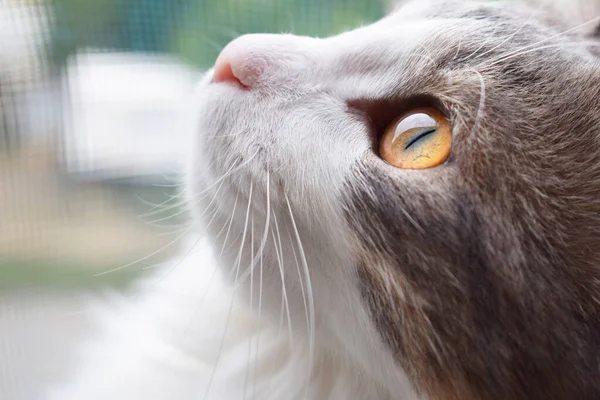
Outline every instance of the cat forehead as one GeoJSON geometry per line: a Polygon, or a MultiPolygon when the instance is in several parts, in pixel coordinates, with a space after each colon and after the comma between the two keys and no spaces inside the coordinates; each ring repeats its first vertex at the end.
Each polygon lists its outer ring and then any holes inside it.
{"type": "MultiPolygon", "coordinates": [[[[327,39],[313,49],[321,54],[321,61],[329,61],[339,68],[336,72],[351,72],[366,73],[368,69],[393,67],[396,72],[399,66],[397,62],[410,62],[414,64],[415,58],[411,59],[407,56],[427,57],[441,68],[448,62],[447,58],[467,60],[465,54],[480,55],[491,49],[501,51],[543,40],[547,44],[555,41],[551,36],[557,32],[545,25],[542,11],[538,8],[531,8],[519,3],[464,1],[412,1],[398,8],[380,21],[327,39]]],[[[562,36],[559,40],[566,40],[566,36],[562,36]]],[[[537,57],[539,52],[531,56],[537,57]]]]}
{"type": "MultiPolygon", "coordinates": [[[[464,36],[479,37],[490,33],[460,28],[476,26],[480,27],[493,26],[495,33],[502,34],[506,31],[512,31],[513,27],[535,22],[537,18],[543,15],[539,8],[531,8],[521,3],[497,1],[493,2],[449,0],[444,1],[426,0],[416,1],[412,0],[395,8],[388,16],[360,30],[363,34],[376,36],[378,31],[382,35],[394,35],[395,31],[409,29],[419,32],[422,39],[426,39],[428,33],[434,33],[438,31],[445,31],[450,27],[456,27],[455,33],[460,33],[464,36]],[[438,24],[438,29],[430,29],[426,22],[431,21],[438,24]]],[[[458,36],[453,37],[458,40],[458,36]]]]}
{"type": "Polygon", "coordinates": [[[540,15],[543,10],[539,7],[532,7],[527,0],[517,1],[455,0],[408,0],[396,5],[390,14],[387,18],[392,19],[396,18],[403,19],[409,18],[412,19],[419,18],[423,19],[442,18],[456,18],[464,20],[486,20],[490,22],[497,22],[505,20],[513,20],[522,18],[524,14],[529,18],[536,14],[540,15]]]}
{"type": "MultiPolygon", "coordinates": [[[[358,97],[393,97],[411,89],[411,84],[422,84],[422,78],[450,70],[456,71],[478,65],[482,61],[537,42],[551,43],[551,30],[535,18],[537,10],[516,6],[512,8],[504,3],[459,2],[453,1],[420,1],[408,3],[378,22],[325,40],[322,44],[322,58],[327,81],[339,82],[340,95],[347,98],[358,97]]],[[[540,57],[541,52],[527,54],[540,65],[553,62],[551,58],[540,57]]],[[[495,68],[486,70],[493,72],[495,68]]]]}

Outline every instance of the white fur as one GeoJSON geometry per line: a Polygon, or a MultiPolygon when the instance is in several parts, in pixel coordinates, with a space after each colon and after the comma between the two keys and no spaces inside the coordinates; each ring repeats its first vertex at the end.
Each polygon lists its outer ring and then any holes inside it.
{"type": "MultiPolygon", "coordinates": [[[[193,243],[194,249],[185,259],[177,261],[177,266],[169,265],[145,284],[139,295],[119,304],[115,303],[105,311],[103,325],[108,329],[84,347],[82,368],[74,372],[66,385],[54,389],[48,398],[59,400],[116,400],[201,399],[230,400],[234,399],[289,400],[305,398],[306,381],[302,378],[307,371],[308,353],[306,340],[298,335],[291,343],[286,328],[259,319],[250,312],[239,294],[235,295],[218,271],[213,275],[215,265],[210,245],[204,239],[193,243]]],[[[341,355],[318,349],[315,355],[308,393],[311,399],[385,399],[385,394],[372,380],[366,377],[341,355]]]]}

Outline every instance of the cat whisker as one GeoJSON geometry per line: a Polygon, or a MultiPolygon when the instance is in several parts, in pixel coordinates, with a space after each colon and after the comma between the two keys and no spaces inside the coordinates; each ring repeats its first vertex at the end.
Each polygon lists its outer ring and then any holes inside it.
{"type": "MultiPolygon", "coordinates": [[[[238,252],[235,262],[234,261],[235,270],[234,291],[237,291],[238,287],[237,284],[239,275],[241,260],[243,252],[243,246],[245,242],[246,238],[248,225],[253,193],[253,185],[251,181],[248,203],[245,217],[245,221],[242,236],[240,243],[241,243],[238,252]]],[[[232,269],[231,273],[234,271],[232,269]]]]}
{"type": "MultiPolygon", "coordinates": [[[[232,312],[237,291],[237,286],[232,293],[232,297],[227,317],[225,323],[225,328],[220,342],[216,360],[208,382],[204,397],[203,398],[204,400],[208,397],[221,356],[224,347],[224,343],[226,338],[230,319],[232,312]]],[[[251,206],[252,202],[253,186],[251,181],[250,186],[248,203],[245,220],[243,233],[237,258],[234,263],[234,267],[236,271],[236,274],[234,282],[237,282],[239,274],[243,249],[245,243],[251,206]]]]}
{"type": "Polygon", "coordinates": [[[175,188],[182,187],[182,183],[161,184],[158,183],[154,183],[150,186],[162,188],[175,188]]]}
{"type": "Polygon", "coordinates": [[[458,44],[457,49],[452,59],[454,61],[455,61],[459,54],[462,47],[462,38],[459,38],[459,40],[458,44]]]}
{"type": "Polygon", "coordinates": [[[541,40],[537,42],[520,48],[516,50],[507,52],[496,57],[491,58],[480,63],[477,67],[482,67],[487,64],[488,65],[494,65],[496,62],[501,61],[506,57],[511,56],[520,52],[547,42],[565,35],[580,29],[588,25],[596,23],[600,21],[600,17],[595,17],[583,23],[557,34],[541,40]]]}
{"type": "Polygon", "coordinates": [[[404,216],[408,219],[411,224],[416,228],[425,236],[426,232],[424,228],[412,217],[404,207],[400,206],[399,205],[400,210],[404,216]]]}
{"type": "Polygon", "coordinates": [[[260,255],[264,250],[268,237],[271,213],[270,194],[270,183],[268,178],[267,181],[266,187],[267,197],[267,208],[264,233],[262,238],[259,252],[252,258],[251,265],[244,271],[240,277],[239,281],[235,285],[243,283],[248,276],[256,265],[259,259],[260,255]]]}
{"type": "MultiPolygon", "coordinates": [[[[262,306],[263,280],[263,257],[264,251],[261,251],[260,255],[259,268],[259,282],[258,309],[257,315],[259,322],[261,318],[262,306]]],[[[255,361],[255,370],[253,390],[253,399],[256,400],[256,386],[257,378],[258,360],[260,340],[260,334],[262,331],[260,330],[257,336],[256,342],[255,361]]]]}
{"type": "Polygon", "coordinates": [[[232,242],[225,246],[224,247],[224,252],[227,252],[231,250],[234,245],[236,245],[238,242],[242,234],[241,230],[236,233],[235,239],[231,241],[232,242]]]}
{"type": "MultiPolygon", "coordinates": [[[[173,266],[161,279],[168,277],[179,265],[190,255],[197,245],[202,239],[200,236],[196,241],[192,247],[184,254],[184,256],[179,259],[173,266]]],[[[218,215],[220,207],[217,204],[217,208],[215,209],[211,218],[206,225],[205,230],[209,228],[217,215],[218,215]]],[[[218,189],[211,202],[212,203],[215,199],[218,193],[218,189]]],[[[208,210],[209,205],[206,209],[205,212],[208,210]]]]}
{"type": "Polygon", "coordinates": [[[291,231],[287,228],[288,237],[292,245],[291,247],[296,265],[296,269],[298,274],[300,285],[304,306],[307,329],[307,333],[310,337],[310,331],[311,327],[309,317],[309,311],[307,301],[306,294],[303,281],[304,281],[300,268],[300,264],[295,248],[293,244],[295,239],[292,236],[291,231]]]}
{"type": "Polygon", "coordinates": [[[174,229],[163,232],[158,233],[155,235],[160,236],[169,236],[180,233],[184,232],[188,232],[192,227],[191,223],[177,227],[179,226],[175,225],[169,226],[165,225],[159,226],[159,228],[164,229],[174,228],[178,228],[179,229],[174,229]]]}
{"type": "MultiPolygon", "coordinates": [[[[200,215],[199,218],[203,217],[210,208],[217,198],[220,191],[225,183],[225,179],[220,179],[220,183],[211,200],[204,210],[200,215]]],[[[159,222],[170,219],[190,211],[191,207],[187,207],[179,211],[168,216],[157,219],[147,222],[151,224],[159,222]]],[[[194,199],[199,199],[196,195],[194,199]]],[[[212,218],[214,218],[216,214],[216,211],[215,214],[212,218]]],[[[201,197],[205,198],[206,196],[201,197]]]]}
{"type": "MultiPolygon", "coordinates": [[[[211,200],[206,206],[204,210],[199,216],[198,218],[202,218],[213,204],[217,198],[225,182],[223,180],[215,192],[211,200]]],[[[217,203],[217,210],[219,209],[219,205],[217,203]]]]}
{"type": "MultiPolygon", "coordinates": [[[[184,261],[185,261],[194,250],[197,245],[203,238],[201,235],[195,242],[189,250],[175,263],[173,265],[162,277],[158,279],[159,281],[167,277],[184,261]]],[[[209,228],[219,212],[220,208],[221,207],[217,206],[213,213],[211,218],[206,225],[205,229],[209,228]]],[[[191,225],[183,232],[184,234],[189,232],[191,225]]],[[[218,191],[213,198],[213,202],[219,192],[218,191]]],[[[214,275],[214,271],[212,272],[210,280],[214,275]]],[[[208,210],[209,205],[206,209],[205,212],[208,210]]],[[[209,284],[207,287],[207,292],[208,290],[209,284]]],[[[216,272],[216,266],[215,269],[216,272]]]]}
{"type": "MultiPolygon", "coordinates": [[[[158,224],[161,222],[169,220],[175,218],[180,215],[184,215],[192,210],[192,208],[187,206],[182,208],[178,211],[171,214],[167,216],[155,219],[156,220],[147,221],[140,217],[138,218],[141,222],[153,227],[160,228],[160,229],[167,228],[172,228],[177,226],[181,226],[181,224],[174,224],[170,225],[166,224],[158,224]]],[[[189,218],[184,218],[187,219],[189,218]]]]}
{"type": "MultiPolygon", "coordinates": [[[[187,199],[164,207],[160,209],[154,209],[154,211],[151,211],[141,214],[138,215],[138,219],[145,222],[151,222],[149,221],[145,221],[143,217],[146,217],[163,213],[169,210],[174,209],[180,208],[188,205],[187,199]]],[[[189,205],[187,208],[188,209],[190,209],[189,205]]],[[[157,207],[161,207],[160,205],[157,207]]]]}
{"type": "MultiPolygon", "coordinates": [[[[248,382],[250,373],[250,364],[252,356],[252,341],[250,338],[248,341],[248,351],[245,370],[244,376],[243,391],[243,400],[245,400],[247,397],[248,382]]],[[[254,268],[250,267],[250,278],[249,307],[251,313],[254,305],[253,291],[254,275],[254,268]]],[[[250,242],[251,254],[250,259],[253,260],[254,258],[254,213],[251,219],[251,238],[250,242]]]]}
{"type": "Polygon", "coordinates": [[[314,303],[311,280],[306,257],[291,207],[287,194],[285,197],[287,206],[297,241],[298,248],[301,258],[307,285],[307,291],[309,307],[309,316],[311,328],[309,334],[309,354],[307,382],[305,397],[308,398],[309,383],[312,375],[312,367],[314,359],[315,326],[314,303]]]}
{"type": "MultiPolygon", "coordinates": [[[[175,217],[184,213],[191,210],[192,208],[189,204],[191,199],[187,196],[181,196],[182,200],[164,207],[162,206],[167,203],[180,196],[179,195],[175,195],[159,204],[155,205],[144,200],[140,198],[137,198],[145,204],[153,206],[150,210],[146,212],[139,215],[138,218],[143,221],[151,225],[157,222],[175,217]],[[186,205],[188,205],[181,210],[169,216],[151,221],[144,221],[143,217],[159,214],[163,213],[174,208],[180,208],[186,205]]],[[[208,194],[202,195],[199,193],[192,198],[196,200],[205,198],[208,194]]],[[[180,194],[184,193],[182,191],[180,194]]]]}
{"type": "Polygon", "coordinates": [[[541,3],[538,7],[531,12],[527,20],[517,29],[510,35],[505,38],[502,42],[490,49],[481,54],[477,55],[480,58],[485,56],[493,52],[508,42],[518,34],[533,18],[540,10],[541,8],[541,3]]]}
{"type": "MultiPolygon", "coordinates": [[[[227,221],[225,221],[222,225],[221,229],[219,230],[215,236],[215,239],[219,239],[223,233],[226,229],[228,225],[227,221]]],[[[217,208],[217,214],[220,208],[220,207],[217,208]]],[[[237,200],[237,195],[236,198],[237,200]]]]}
{"type": "Polygon", "coordinates": [[[167,263],[163,262],[161,263],[155,264],[143,267],[142,270],[147,271],[145,270],[149,270],[158,269],[162,267],[167,263]]]}
{"type": "Polygon", "coordinates": [[[230,220],[228,225],[227,230],[223,243],[219,256],[223,256],[222,255],[224,251],[228,240],[236,210],[237,205],[239,196],[239,192],[238,192],[235,199],[233,209],[230,220]]]}
{"type": "Polygon", "coordinates": [[[475,120],[472,127],[467,139],[470,145],[472,144],[472,140],[476,133],[477,129],[478,129],[484,114],[485,110],[486,91],[486,87],[484,78],[480,72],[474,69],[471,71],[478,75],[480,82],[480,96],[479,103],[476,116],[475,115],[475,120]]]}
{"type": "Polygon", "coordinates": [[[477,54],[477,53],[486,46],[489,42],[489,38],[488,38],[475,50],[465,57],[465,60],[470,60],[476,56],[481,56],[477,54]]]}
{"type": "Polygon", "coordinates": [[[135,196],[138,201],[147,206],[152,207],[146,212],[139,215],[144,216],[151,215],[155,213],[160,213],[167,209],[180,206],[186,203],[186,197],[181,195],[185,192],[181,191],[178,194],[170,195],[167,199],[160,203],[156,204],[148,201],[137,195],[135,196]],[[182,200],[175,203],[176,204],[171,204],[167,206],[164,205],[178,198],[182,198],[182,200]],[[164,208],[161,207],[165,206],[164,208]]]}
{"type": "Polygon", "coordinates": [[[147,260],[163,251],[171,246],[175,243],[182,239],[189,231],[185,231],[179,235],[173,240],[165,245],[161,247],[157,250],[143,257],[141,257],[134,261],[126,264],[122,266],[111,269],[91,275],[94,277],[99,277],[128,268],[141,262],[147,260]]]}
{"type": "Polygon", "coordinates": [[[560,44],[555,44],[543,46],[527,50],[507,56],[505,58],[498,60],[493,63],[486,65],[483,69],[493,66],[510,59],[516,57],[526,54],[542,50],[553,48],[581,47],[583,46],[592,47],[596,47],[600,46],[600,42],[596,42],[592,41],[587,42],[579,42],[560,44]]]}
{"type": "Polygon", "coordinates": [[[202,190],[194,194],[195,195],[189,199],[191,200],[196,199],[203,195],[213,188],[230,175],[238,170],[243,169],[246,165],[250,163],[258,153],[258,149],[256,152],[245,161],[237,165],[233,164],[221,177],[217,179],[207,186],[202,190]]]}
{"type": "MultiPolygon", "coordinates": [[[[196,307],[194,311],[191,315],[186,327],[183,332],[183,335],[187,334],[189,331],[206,298],[218,269],[218,266],[215,262],[210,276],[206,283],[204,292],[200,298],[196,307]]],[[[227,225],[226,221],[216,237],[217,239],[223,231],[227,225]]],[[[234,206],[234,210],[232,213],[231,219],[235,218],[234,217],[235,211],[235,204],[234,206]]],[[[217,215],[218,211],[217,209],[214,214],[217,215]]],[[[236,205],[237,203],[237,195],[236,197],[236,205]]]]}
{"type": "Polygon", "coordinates": [[[420,57],[425,58],[434,65],[436,64],[436,62],[433,57],[432,58],[429,54],[429,51],[426,46],[422,45],[424,44],[419,44],[419,46],[422,50],[422,52],[420,53],[409,53],[408,55],[410,56],[415,55],[420,57]]]}
{"type": "Polygon", "coordinates": [[[158,281],[162,280],[166,278],[184,261],[185,261],[194,250],[198,244],[202,239],[202,237],[199,237],[194,243],[183,256],[179,258],[179,260],[175,263],[173,265],[163,276],[159,277],[158,281]]]}
{"type": "Polygon", "coordinates": [[[283,248],[278,224],[277,219],[275,212],[273,212],[273,219],[276,231],[272,231],[272,236],[276,253],[282,286],[282,309],[280,325],[280,330],[282,325],[284,306],[286,311],[289,334],[290,351],[293,352],[294,345],[293,336],[293,331],[291,321],[291,316],[290,312],[286,286],[285,281],[285,276],[283,266],[283,248]],[[277,240],[275,237],[275,232],[277,233],[277,240]]]}
{"type": "MultiPolygon", "coordinates": [[[[257,315],[260,322],[261,315],[262,300],[263,280],[263,263],[264,245],[259,250],[259,288],[257,310],[257,315]]],[[[256,335],[255,359],[254,360],[254,373],[252,399],[256,400],[256,387],[257,379],[259,346],[260,342],[260,336],[261,330],[259,330],[256,335]]],[[[271,212],[270,191],[270,174],[267,170],[267,182],[266,195],[267,209],[267,213],[269,216],[271,212]]]]}
{"type": "MultiPolygon", "coordinates": [[[[159,222],[165,221],[186,213],[190,211],[192,207],[184,207],[178,211],[166,216],[154,219],[155,220],[147,221],[143,221],[148,224],[153,225],[159,222]]],[[[218,193],[218,189],[217,191],[213,197],[213,202],[218,193]]],[[[212,200],[207,207],[207,209],[212,204],[212,200]]]]}
{"type": "MultiPolygon", "coordinates": [[[[212,271],[205,288],[204,292],[200,298],[199,304],[202,304],[208,293],[213,280],[219,268],[216,264],[213,267],[212,271]]],[[[224,223],[224,227],[228,225],[229,226],[222,248],[220,256],[222,255],[225,246],[227,242],[228,237],[230,228],[234,218],[238,199],[237,195],[236,198],[230,220],[229,219],[229,224],[224,223]]],[[[224,229],[222,228],[216,238],[218,238],[224,229]]]]}

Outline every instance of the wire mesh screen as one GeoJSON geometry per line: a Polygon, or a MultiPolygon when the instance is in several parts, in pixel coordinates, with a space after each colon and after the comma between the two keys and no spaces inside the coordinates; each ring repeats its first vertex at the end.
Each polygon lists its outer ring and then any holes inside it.
{"type": "Polygon", "coordinates": [[[93,327],[81,301],[88,292],[107,286],[119,290],[177,252],[177,243],[186,231],[185,210],[177,208],[177,181],[189,133],[182,126],[183,111],[196,81],[213,62],[224,45],[240,34],[258,32],[326,36],[382,17],[387,4],[379,0],[0,0],[0,400],[37,399],[49,383],[62,377],[69,349],[93,327]],[[174,205],[164,212],[155,205],[174,205]]]}

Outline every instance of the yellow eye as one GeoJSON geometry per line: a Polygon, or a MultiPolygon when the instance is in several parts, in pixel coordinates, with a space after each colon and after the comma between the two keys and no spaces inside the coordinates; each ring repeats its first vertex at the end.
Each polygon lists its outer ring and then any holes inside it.
{"type": "Polygon", "coordinates": [[[380,154],[382,158],[394,166],[405,169],[422,169],[435,167],[445,162],[450,153],[452,141],[452,131],[449,120],[438,110],[431,108],[416,108],[394,120],[386,129],[380,144],[380,154]]]}

